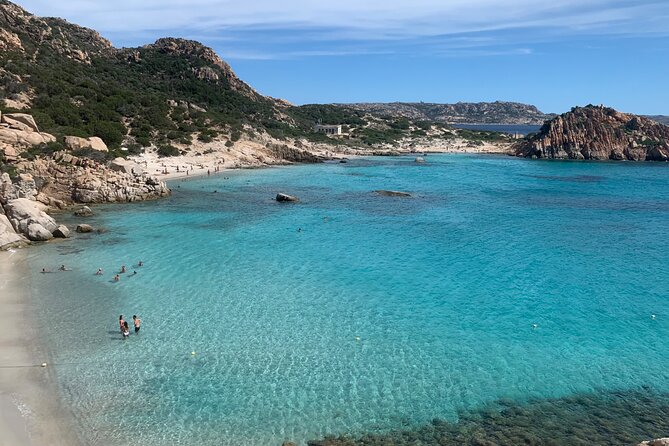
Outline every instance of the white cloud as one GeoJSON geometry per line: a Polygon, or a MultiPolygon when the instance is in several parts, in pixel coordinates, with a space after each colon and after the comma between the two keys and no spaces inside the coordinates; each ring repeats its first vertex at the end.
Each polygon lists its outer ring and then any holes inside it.
{"type": "MultiPolygon", "coordinates": [[[[61,16],[72,22],[91,27],[116,40],[138,44],[162,35],[180,35],[206,41],[237,40],[239,32],[255,42],[245,42],[244,53],[264,58],[269,47],[279,44],[349,41],[388,42],[435,37],[453,39],[462,34],[468,34],[468,46],[490,47],[485,37],[477,44],[471,35],[519,30],[513,44],[523,48],[487,49],[492,53],[520,52],[533,40],[548,35],[554,37],[585,34],[652,35],[669,33],[669,2],[660,0],[347,0],[330,1],[302,0],[82,0],[18,0],[19,4],[37,15],[61,16]]],[[[322,47],[301,48],[302,56],[346,53],[347,49],[322,47]]],[[[376,48],[369,51],[383,52],[389,48],[376,48]]]]}

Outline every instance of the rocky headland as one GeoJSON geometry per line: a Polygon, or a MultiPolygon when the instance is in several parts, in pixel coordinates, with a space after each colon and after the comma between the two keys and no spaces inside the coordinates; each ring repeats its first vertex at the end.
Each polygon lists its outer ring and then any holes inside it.
{"type": "Polygon", "coordinates": [[[514,146],[515,155],[534,158],[595,160],[663,161],[669,161],[669,127],[645,117],[619,112],[609,107],[589,105],[585,107],[577,107],[545,123],[537,134],[531,135],[514,146]]]}

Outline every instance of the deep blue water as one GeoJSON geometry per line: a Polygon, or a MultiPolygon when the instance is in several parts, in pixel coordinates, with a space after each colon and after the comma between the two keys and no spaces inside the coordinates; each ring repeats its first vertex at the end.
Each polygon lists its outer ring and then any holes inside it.
{"type": "Polygon", "coordinates": [[[550,162],[491,156],[431,155],[420,165],[410,157],[355,159],[346,164],[324,164],[239,172],[172,183],[173,197],[156,202],[96,207],[90,223],[107,230],[31,250],[34,303],[64,401],[75,415],[82,438],[92,445],[279,445],[286,438],[300,442],[330,434],[353,434],[419,428],[435,418],[456,421],[461,411],[474,411],[502,398],[513,403],[645,389],[669,391],[669,287],[665,270],[669,262],[669,166],[661,164],[550,162]],[[143,318],[141,334],[124,341],[116,328],[119,314],[143,318]],[[278,204],[272,198],[279,191],[300,196],[300,204],[278,204]],[[384,197],[371,192],[380,188],[411,192],[412,198],[384,197]],[[64,263],[74,271],[39,275],[42,267],[54,268],[64,263]],[[110,280],[123,263],[137,275],[123,274],[119,283],[110,280]],[[99,266],[106,270],[103,276],[93,275],[99,266]]]}

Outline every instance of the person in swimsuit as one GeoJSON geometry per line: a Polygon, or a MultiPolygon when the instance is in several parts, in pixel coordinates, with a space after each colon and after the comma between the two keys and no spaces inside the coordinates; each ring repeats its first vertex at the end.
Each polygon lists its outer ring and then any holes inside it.
{"type": "Polygon", "coordinates": [[[114,280],[116,282],[120,281],[120,277],[117,273],[117,275],[115,275],[114,280]]]}
{"type": "Polygon", "coordinates": [[[119,318],[119,323],[121,332],[123,332],[125,327],[125,320],[123,319],[123,315],[120,315],[119,318]]]}
{"type": "Polygon", "coordinates": [[[102,268],[98,268],[97,273],[96,271],[96,275],[101,275],[103,274],[103,270],[102,268]]]}
{"type": "Polygon", "coordinates": [[[140,330],[141,326],[141,319],[139,318],[135,315],[133,315],[133,321],[135,330],[135,334],[138,334],[140,330]]]}
{"type": "Polygon", "coordinates": [[[126,338],[129,336],[129,330],[127,321],[124,321],[123,325],[123,337],[126,338]]]}
{"type": "Polygon", "coordinates": [[[122,265],[120,272],[121,273],[125,273],[126,271],[126,266],[124,265],[122,265]]]}

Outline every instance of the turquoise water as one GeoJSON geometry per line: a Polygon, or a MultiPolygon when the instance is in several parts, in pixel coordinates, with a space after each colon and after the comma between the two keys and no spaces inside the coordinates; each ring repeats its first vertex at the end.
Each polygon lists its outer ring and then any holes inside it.
{"type": "Polygon", "coordinates": [[[407,157],[351,160],[348,164],[326,164],[226,173],[219,176],[172,183],[173,197],[158,202],[98,207],[90,223],[108,230],[31,250],[34,302],[60,390],[87,445],[279,445],[283,440],[305,441],[327,435],[382,433],[400,429],[419,429],[437,417],[449,421],[501,399],[515,403],[649,389],[655,392],[669,392],[669,282],[666,278],[669,261],[669,165],[657,164],[548,162],[489,156],[431,155],[423,165],[407,157]],[[119,314],[143,318],[141,334],[124,341],[116,328],[119,314]],[[412,192],[413,198],[384,197],[371,193],[378,188],[412,192]],[[280,191],[300,196],[299,204],[278,204],[272,198],[280,191]],[[123,263],[139,274],[110,281],[123,263]],[[39,275],[42,267],[54,268],[64,263],[74,271],[39,275]],[[98,267],[106,269],[103,276],[93,275],[98,267]]]}

